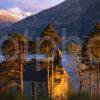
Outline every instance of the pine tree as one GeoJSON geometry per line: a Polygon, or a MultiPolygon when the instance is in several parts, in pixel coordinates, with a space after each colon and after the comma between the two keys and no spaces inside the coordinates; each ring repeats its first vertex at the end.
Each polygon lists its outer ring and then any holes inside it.
{"type": "Polygon", "coordinates": [[[49,50],[48,49],[49,53],[52,52],[56,45],[57,47],[59,43],[60,43],[61,39],[60,37],[54,28],[52,24],[49,24],[44,30],[42,34],[42,38],[47,37],[49,37],[49,39],[43,41],[41,48],[42,46],[42,51],[43,49],[46,54],[46,50],[45,50],[48,46],[49,50]]]}
{"type": "MultiPolygon", "coordinates": [[[[100,25],[98,22],[95,27],[95,31],[93,32],[91,32],[89,33],[87,38],[86,38],[84,43],[83,44],[82,53],[83,63],[87,65],[88,66],[87,69],[89,71],[90,75],[89,74],[90,78],[89,81],[90,79],[90,85],[89,83],[90,87],[90,92],[91,94],[90,95],[92,96],[92,84],[93,86],[92,81],[93,80],[92,77],[93,73],[95,75],[96,72],[97,74],[96,78],[97,80],[97,87],[98,95],[100,95],[100,86],[99,88],[100,81],[99,77],[100,69],[100,63],[99,65],[100,61],[99,62],[98,64],[98,60],[100,60],[100,25]]],[[[84,72],[87,73],[89,72],[84,72]]]]}
{"type": "MultiPolygon", "coordinates": [[[[22,95],[24,91],[24,84],[23,77],[23,73],[24,59],[26,54],[25,50],[25,46],[27,43],[28,39],[19,33],[14,33],[16,34],[11,35],[9,41],[11,42],[4,44],[4,46],[2,48],[3,53],[6,58],[6,64],[4,65],[8,66],[9,63],[10,65],[9,64],[10,67],[10,71],[14,70],[13,71],[17,74],[15,74],[17,78],[18,75],[18,79],[17,80],[20,80],[20,84],[19,84],[21,92],[22,95]],[[12,59],[9,58],[14,58],[12,59]],[[14,41],[14,45],[13,43],[14,41]]],[[[9,70],[6,70],[6,72],[10,74],[12,76],[10,77],[14,77],[14,75],[9,72],[9,70]]],[[[10,78],[12,82],[13,78],[12,78],[9,77],[8,80],[10,78]]],[[[5,76],[5,78],[8,77],[8,74],[5,76]]],[[[15,81],[16,79],[13,80],[15,81]]],[[[1,77],[3,77],[2,75],[1,77]]],[[[17,83],[19,83],[18,81],[17,83]]]]}
{"type": "Polygon", "coordinates": [[[59,35],[55,29],[54,28],[52,24],[49,24],[45,30],[44,28],[43,34],[43,38],[45,36],[49,36],[54,39],[57,44],[59,43],[61,39],[59,35]]]}

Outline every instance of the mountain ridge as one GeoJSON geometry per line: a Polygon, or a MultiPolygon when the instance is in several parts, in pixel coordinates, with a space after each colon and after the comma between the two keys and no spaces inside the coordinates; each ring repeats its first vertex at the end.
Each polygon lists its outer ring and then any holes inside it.
{"type": "Polygon", "coordinates": [[[62,28],[66,28],[66,33],[67,31],[68,35],[72,35],[74,34],[80,36],[84,36],[88,33],[93,30],[96,23],[96,22],[100,22],[100,0],[67,0],[56,6],[45,10],[39,13],[26,18],[26,19],[20,21],[12,25],[12,26],[0,31],[0,35],[2,32],[6,34],[8,33],[19,32],[23,33],[25,30],[29,30],[29,34],[34,36],[40,36],[43,30],[49,23],[53,23],[53,24],[57,30],[60,35],[62,34],[62,28]]]}
{"type": "Polygon", "coordinates": [[[18,21],[20,20],[14,16],[10,14],[11,13],[6,10],[2,10],[1,8],[0,13],[0,29],[7,27],[13,24],[18,21]]]}

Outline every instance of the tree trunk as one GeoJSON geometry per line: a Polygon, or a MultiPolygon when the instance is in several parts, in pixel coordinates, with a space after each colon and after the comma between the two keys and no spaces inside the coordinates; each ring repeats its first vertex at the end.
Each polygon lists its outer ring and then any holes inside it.
{"type": "Polygon", "coordinates": [[[23,58],[24,51],[23,53],[23,48],[20,41],[19,42],[19,52],[18,50],[19,54],[19,56],[20,62],[19,60],[20,64],[20,88],[21,86],[20,90],[22,96],[24,93],[24,84],[23,71],[23,62],[24,56],[23,58]]]}
{"type": "MultiPolygon", "coordinates": [[[[54,86],[53,88],[54,84],[53,85],[54,82],[54,70],[53,72],[54,69],[53,60],[52,58],[52,98],[53,96],[53,90],[54,86]]],[[[52,57],[53,58],[53,54],[52,57]]]]}
{"type": "Polygon", "coordinates": [[[50,86],[49,73],[49,59],[48,57],[47,66],[47,73],[48,85],[48,98],[50,95],[50,86]]]}
{"type": "Polygon", "coordinates": [[[80,95],[80,94],[82,91],[82,74],[83,73],[79,72],[80,80],[80,84],[78,94],[79,97],[80,95]]]}
{"type": "Polygon", "coordinates": [[[99,81],[99,64],[100,62],[98,62],[97,75],[97,88],[98,96],[100,96],[100,92],[99,81]]]}
{"type": "Polygon", "coordinates": [[[91,67],[90,70],[90,99],[92,100],[92,78],[91,67]]]}
{"type": "Polygon", "coordinates": [[[21,71],[20,81],[21,83],[20,82],[21,88],[21,93],[23,96],[24,92],[24,87],[23,74],[23,62],[21,61],[20,69],[21,71]]]}

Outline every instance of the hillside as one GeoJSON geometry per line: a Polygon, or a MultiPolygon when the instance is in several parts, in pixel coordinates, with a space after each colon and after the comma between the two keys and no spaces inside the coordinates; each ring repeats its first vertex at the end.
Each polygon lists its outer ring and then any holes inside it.
{"type": "Polygon", "coordinates": [[[59,33],[61,34],[61,30],[64,28],[66,28],[67,34],[70,35],[76,34],[77,35],[83,37],[89,32],[94,29],[96,22],[100,22],[100,0],[67,0],[56,6],[45,10],[39,13],[26,18],[26,19],[20,21],[11,26],[0,31],[1,36],[3,32],[3,34],[4,34],[16,32],[21,32],[23,33],[26,29],[28,30],[30,35],[38,36],[41,35],[42,30],[50,23],[54,23],[53,24],[59,33]]]}

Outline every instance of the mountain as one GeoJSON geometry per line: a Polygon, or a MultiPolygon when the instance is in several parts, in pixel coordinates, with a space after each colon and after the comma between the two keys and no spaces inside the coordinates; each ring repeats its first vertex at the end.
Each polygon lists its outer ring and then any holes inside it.
{"type": "Polygon", "coordinates": [[[30,35],[39,36],[43,30],[49,23],[53,23],[53,24],[58,32],[60,33],[58,34],[62,34],[63,27],[64,28],[66,28],[66,31],[68,35],[72,35],[75,34],[79,36],[83,37],[88,33],[93,30],[94,30],[94,25],[95,27],[96,22],[100,22],[100,0],[66,0],[60,4],[56,6],[45,10],[39,13],[26,18],[26,19],[20,21],[16,23],[11,26],[0,31],[0,35],[2,33],[4,34],[16,32],[22,32],[22,33],[26,30],[28,30],[30,35]]]}
{"type": "Polygon", "coordinates": [[[7,27],[20,20],[19,19],[17,16],[13,15],[8,11],[6,10],[0,10],[0,29],[7,27]]]}

